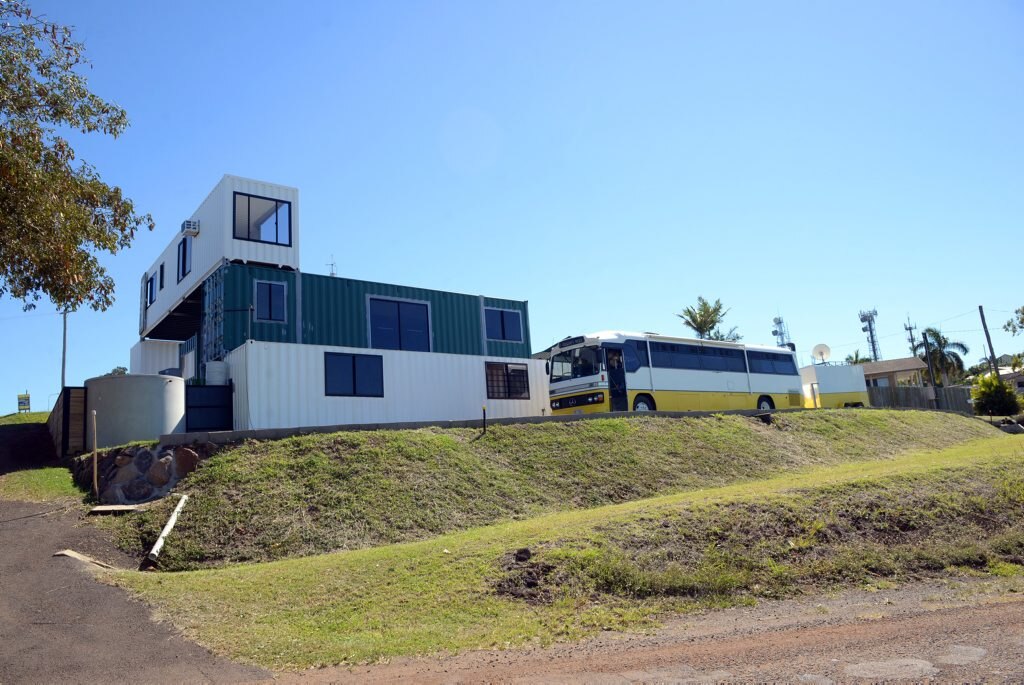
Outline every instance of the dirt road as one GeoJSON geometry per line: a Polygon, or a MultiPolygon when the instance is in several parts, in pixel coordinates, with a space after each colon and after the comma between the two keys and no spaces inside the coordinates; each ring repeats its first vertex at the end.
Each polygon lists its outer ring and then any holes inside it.
{"type": "Polygon", "coordinates": [[[445,659],[400,660],[383,666],[312,671],[283,679],[302,682],[425,683],[511,682],[516,683],[586,683],[805,682],[812,683],[880,681],[1024,682],[1024,602],[998,582],[914,584],[895,591],[851,592],[832,598],[771,602],[755,608],[726,610],[674,622],[652,635],[606,634],[578,645],[559,645],[549,649],[475,652],[445,659]]]}
{"type": "Polygon", "coordinates": [[[269,678],[269,673],[221,659],[152,620],[146,607],[129,599],[121,590],[96,582],[80,561],[51,555],[67,547],[118,566],[131,567],[134,561],[116,552],[102,532],[90,526],[76,526],[81,509],[72,504],[31,504],[0,501],[0,683],[153,683],[246,682],[269,678]]]}

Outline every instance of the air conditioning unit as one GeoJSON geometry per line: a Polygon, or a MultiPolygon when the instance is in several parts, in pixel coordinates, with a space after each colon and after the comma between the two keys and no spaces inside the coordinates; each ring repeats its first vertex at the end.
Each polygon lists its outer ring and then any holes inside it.
{"type": "Polygon", "coordinates": [[[181,227],[181,234],[191,236],[198,236],[200,229],[200,222],[197,220],[187,220],[182,222],[181,227]]]}

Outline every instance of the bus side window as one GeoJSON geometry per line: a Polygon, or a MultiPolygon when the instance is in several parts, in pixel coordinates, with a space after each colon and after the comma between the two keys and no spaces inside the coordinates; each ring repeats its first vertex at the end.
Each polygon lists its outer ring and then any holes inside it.
{"type": "Polygon", "coordinates": [[[636,372],[642,365],[634,347],[629,340],[627,342],[622,349],[623,352],[624,366],[626,372],[631,373],[636,372]]]}

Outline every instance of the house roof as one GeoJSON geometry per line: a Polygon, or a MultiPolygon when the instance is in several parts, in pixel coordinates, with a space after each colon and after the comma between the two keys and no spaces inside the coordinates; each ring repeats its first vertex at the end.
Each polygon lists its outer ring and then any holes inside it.
{"type": "Polygon", "coordinates": [[[918,357],[905,358],[864,363],[863,366],[865,376],[893,373],[894,372],[907,372],[927,369],[927,364],[918,357]]]}

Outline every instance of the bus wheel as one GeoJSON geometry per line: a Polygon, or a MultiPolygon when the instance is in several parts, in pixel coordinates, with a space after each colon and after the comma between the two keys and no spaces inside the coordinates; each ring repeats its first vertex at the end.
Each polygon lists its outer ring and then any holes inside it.
{"type": "Polygon", "coordinates": [[[774,403],[772,399],[767,396],[762,396],[758,399],[757,406],[758,411],[770,411],[775,409],[774,403]]]}
{"type": "Polygon", "coordinates": [[[638,395],[635,399],[633,405],[633,411],[641,412],[646,411],[655,411],[655,404],[652,398],[646,395],[638,395]]]}

